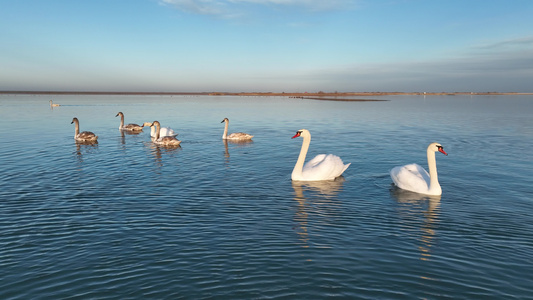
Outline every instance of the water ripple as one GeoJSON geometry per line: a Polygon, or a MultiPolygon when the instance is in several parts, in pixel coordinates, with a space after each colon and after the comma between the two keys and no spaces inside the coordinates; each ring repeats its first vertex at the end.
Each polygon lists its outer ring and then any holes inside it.
{"type": "Polygon", "coordinates": [[[529,101],[506,99],[521,108],[491,102],[499,111],[489,112],[483,99],[447,99],[408,97],[380,103],[310,102],[284,98],[263,99],[202,97],[193,100],[177,97],[65,97],[57,100],[66,106],[50,111],[46,98],[42,110],[38,109],[42,97],[0,99],[5,117],[0,122],[6,128],[17,125],[10,133],[22,137],[14,140],[2,131],[0,200],[0,299],[63,298],[134,299],[141,298],[174,299],[208,299],[337,298],[360,299],[419,298],[426,299],[527,298],[531,292],[530,268],[533,258],[531,192],[533,167],[522,149],[531,149],[529,101]],[[393,188],[388,172],[392,166],[415,162],[425,166],[425,146],[435,139],[446,145],[449,156],[438,158],[439,177],[444,195],[435,198],[406,192],[393,188]],[[302,142],[289,139],[300,128],[312,129],[313,139],[308,156],[324,152],[336,154],[352,164],[341,179],[331,182],[291,183],[290,176],[302,142]],[[146,131],[138,135],[120,134],[114,115],[121,109],[133,120],[157,119],[180,132],[181,147],[172,149],[153,145],[146,131]],[[222,143],[220,121],[224,116],[232,119],[235,128],[255,134],[253,144],[222,143]],[[98,145],[75,145],[70,121],[75,114],[82,120],[82,128],[93,130],[100,136],[98,145]],[[238,107],[242,114],[232,115],[228,107],[238,107]],[[37,121],[47,117],[45,128],[37,121]],[[303,112],[294,119],[295,110],[303,112]]]}

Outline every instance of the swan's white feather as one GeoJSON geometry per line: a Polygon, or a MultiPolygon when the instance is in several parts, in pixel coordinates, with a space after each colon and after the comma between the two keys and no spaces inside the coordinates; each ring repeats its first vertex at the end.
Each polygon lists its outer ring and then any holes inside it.
{"type": "Polygon", "coordinates": [[[342,175],[343,172],[349,167],[350,163],[345,165],[340,157],[332,154],[319,154],[305,164],[302,170],[302,180],[332,180],[342,175]]]}
{"type": "Polygon", "coordinates": [[[411,164],[407,165],[395,167],[390,171],[390,175],[395,185],[402,189],[418,192],[427,192],[429,189],[430,181],[430,177],[428,172],[424,168],[417,164],[411,164]]]}
{"type": "MultiPolygon", "coordinates": [[[[174,132],[170,127],[162,127],[160,130],[160,137],[171,136],[171,137],[175,137],[179,135],[179,134],[174,132]]],[[[155,137],[155,129],[151,131],[151,137],[155,137]]]]}
{"type": "Polygon", "coordinates": [[[345,165],[340,157],[332,154],[319,154],[305,164],[304,162],[311,140],[311,135],[309,131],[301,128],[293,138],[302,137],[303,139],[302,145],[298,159],[291,175],[291,179],[297,181],[310,181],[333,180],[342,175],[345,170],[350,166],[350,163],[345,165]]]}
{"type": "Polygon", "coordinates": [[[317,155],[306,163],[305,164],[303,168],[305,172],[305,169],[311,169],[315,167],[325,160],[325,159],[327,155],[325,154],[319,154],[317,155]]]}
{"type": "Polygon", "coordinates": [[[402,189],[422,194],[433,195],[442,195],[442,189],[438,181],[438,177],[435,154],[437,152],[448,155],[439,143],[430,143],[426,150],[426,153],[429,172],[417,164],[412,164],[396,167],[390,171],[390,175],[395,185],[402,189]]]}

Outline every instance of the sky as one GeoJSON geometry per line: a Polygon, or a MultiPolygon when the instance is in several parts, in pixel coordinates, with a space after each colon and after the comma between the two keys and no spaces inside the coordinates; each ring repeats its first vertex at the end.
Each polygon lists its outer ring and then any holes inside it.
{"type": "Polygon", "coordinates": [[[533,92],[533,0],[523,0],[250,0],[24,0],[12,1],[0,0],[0,90],[49,91],[202,92],[448,92],[533,92]]]}

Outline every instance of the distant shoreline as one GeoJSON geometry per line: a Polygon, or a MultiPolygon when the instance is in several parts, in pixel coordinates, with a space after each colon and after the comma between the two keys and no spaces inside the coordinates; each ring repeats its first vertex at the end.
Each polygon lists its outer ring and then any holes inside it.
{"type": "Polygon", "coordinates": [[[436,96],[449,95],[449,96],[462,95],[533,95],[533,92],[524,93],[514,92],[450,92],[363,92],[337,92],[333,93],[323,92],[314,93],[290,92],[241,92],[237,93],[229,92],[119,92],[91,91],[0,91],[0,94],[29,95],[178,95],[201,96],[281,96],[295,98],[299,98],[331,100],[335,100],[339,97],[376,96],[409,95],[436,96]],[[328,99],[323,98],[321,97],[327,97],[328,99]]]}

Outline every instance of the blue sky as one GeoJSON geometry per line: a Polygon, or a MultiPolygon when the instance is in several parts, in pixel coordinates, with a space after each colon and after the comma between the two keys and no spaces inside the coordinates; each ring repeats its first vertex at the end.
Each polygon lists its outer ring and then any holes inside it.
{"type": "Polygon", "coordinates": [[[232,92],[311,92],[386,91],[417,92],[466,91],[533,92],[533,0],[453,0],[443,1],[421,0],[122,0],[60,1],[20,0],[2,2],[0,13],[0,90],[27,90],[193,92],[225,91],[232,92]]]}

